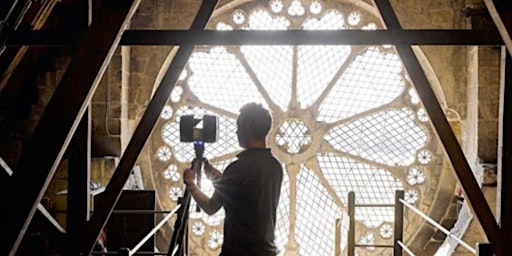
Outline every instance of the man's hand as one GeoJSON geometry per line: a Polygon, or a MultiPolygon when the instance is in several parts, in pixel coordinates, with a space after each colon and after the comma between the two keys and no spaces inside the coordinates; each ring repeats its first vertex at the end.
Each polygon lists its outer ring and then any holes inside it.
{"type": "Polygon", "coordinates": [[[222,176],[221,172],[210,164],[208,160],[205,159],[204,162],[204,167],[205,173],[208,179],[212,180],[212,181],[217,179],[221,177],[222,176]]]}
{"type": "Polygon", "coordinates": [[[184,172],[184,182],[187,186],[191,186],[191,185],[195,184],[196,170],[196,166],[198,166],[194,163],[192,163],[192,168],[187,168],[184,172]]]}

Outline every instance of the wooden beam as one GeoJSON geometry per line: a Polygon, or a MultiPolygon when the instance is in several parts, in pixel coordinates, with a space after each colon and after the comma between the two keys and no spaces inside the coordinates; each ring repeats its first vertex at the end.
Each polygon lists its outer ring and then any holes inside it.
{"type": "Polygon", "coordinates": [[[512,27],[509,26],[511,25],[506,26],[503,21],[495,5],[492,0],[484,0],[486,6],[490,14],[490,15],[494,22],[505,44],[510,55],[512,56],[512,40],[510,36],[510,31],[512,31],[512,27]]]}
{"type": "Polygon", "coordinates": [[[512,212],[512,141],[512,135],[508,132],[512,127],[512,59],[510,55],[502,51],[502,57],[505,60],[502,69],[502,80],[500,94],[500,127],[498,149],[498,195],[497,199],[498,207],[498,221],[499,221],[503,239],[503,251],[504,255],[512,255],[512,220],[511,216],[512,212]]]}
{"type": "MultiPolygon", "coordinates": [[[[181,46],[178,50],[167,71],[159,85],[136,129],[122,156],[114,174],[103,193],[104,197],[98,204],[101,205],[93,214],[87,226],[87,231],[85,235],[85,255],[90,254],[97,239],[112,211],[129,176],[134,164],[152,131],[157,120],[163,108],[166,103],[173,88],[187,62],[193,51],[194,46],[181,46]]],[[[203,29],[206,25],[217,3],[217,0],[203,0],[202,4],[191,26],[191,30],[203,29]]]]}
{"type": "Polygon", "coordinates": [[[118,44],[122,32],[139,4],[140,0],[125,0],[123,1],[104,2],[105,6],[99,10],[96,19],[84,34],[77,47],[70,63],[30,140],[24,148],[17,167],[10,179],[0,193],[0,231],[0,255],[14,255],[39,202],[59,164],[73,135],[118,44]]]}
{"type": "MultiPolygon", "coordinates": [[[[414,85],[431,120],[433,126],[451,162],[456,175],[463,188],[467,200],[472,208],[475,215],[481,224],[485,234],[494,247],[496,255],[502,255],[499,249],[502,243],[499,228],[493,215],[467,161],[454,133],[450,126],[421,66],[412,49],[410,46],[396,46],[396,49],[399,54],[406,69],[414,85]]],[[[391,29],[400,29],[401,26],[388,0],[374,0],[386,25],[391,29]]]]}
{"type": "MultiPolygon", "coordinates": [[[[340,44],[355,45],[380,45],[384,44],[395,45],[502,45],[503,41],[497,31],[485,30],[406,30],[397,29],[393,30],[346,30],[324,31],[300,30],[269,31],[239,30],[228,31],[206,30],[126,30],[123,35],[120,44],[125,45],[240,45],[246,44],[257,45],[336,45],[340,44]]],[[[39,31],[19,32],[15,31],[10,35],[7,45],[13,47],[25,45],[36,46],[59,47],[70,45],[73,40],[72,35],[56,31],[39,31]]]]}
{"type": "Polygon", "coordinates": [[[6,177],[9,176],[9,177],[12,176],[13,173],[12,170],[4,160],[0,157],[0,168],[1,166],[4,171],[0,171],[1,172],[3,173],[0,176],[6,177]]]}
{"type": "Polygon", "coordinates": [[[68,255],[79,255],[81,246],[77,246],[83,241],[82,237],[85,232],[86,225],[89,217],[90,207],[90,174],[91,152],[91,131],[92,119],[90,105],[80,123],[75,133],[67,152],[69,157],[68,174],[68,184],[66,224],[68,238],[68,246],[67,250],[68,255]]]}
{"type": "MultiPolygon", "coordinates": [[[[506,47],[502,47],[501,60],[500,94],[499,111],[498,155],[498,171],[497,200],[497,217],[501,230],[501,235],[503,238],[503,245],[502,249],[504,255],[512,255],[512,220],[511,216],[512,212],[512,183],[512,135],[508,132],[512,127],[512,53],[509,43],[506,47]]],[[[512,32],[512,5],[510,1],[502,1],[494,0],[495,9],[492,2],[485,1],[496,25],[499,29],[506,42],[510,42],[510,32],[512,32]]]]}
{"type": "Polygon", "coordinates": [[[37,207],[38,211],[48,222],[53,228],[56,232],[64,234],[66,232],[58,222],[47,210],[41,203],[38,203],[37,207]]]}

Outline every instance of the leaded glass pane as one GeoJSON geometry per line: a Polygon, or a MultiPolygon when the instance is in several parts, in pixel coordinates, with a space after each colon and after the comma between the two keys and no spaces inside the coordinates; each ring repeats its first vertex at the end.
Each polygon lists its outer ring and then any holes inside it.
{"type": "Polygon", "coordinates": [[[278,146],[289,153],[295,154],[301,152],[305,151],[311,143],[312,139],[311,133],[306,125],[303,121],[294,119],[283,122],[279,128],[279,131],[276,135],[276,142],[278,146]]]}
{"type": "MultiPolygon", "coordinates": [[[[403,186],[400,181],[391,175],[388,171],[378,168],[330,153],[317,154],[318,162],[323,174],[344,204],[348,205],[348,193],[354,190],[356,197],[356,204],[394,204],[395,198],[395,191],[403,189],[403,186]]],[[[377,227],[384,221],[394,222],[394,209],[381,207],[362,207],[356,209],[356,219],[362,222],[367,226],[371,228],[377,227]]]]}
{"type": "Polygon", "coordinates": [[[283,16],[273,17],[268,11],[260,9],[252,12],[249,18],[249,23],[247,29],[254,30],[284,30],[288,29],[290,25],[290,21],[283,16]]]}
{"type": "Polygon", "coordinates": [[[320,182],[313,172],[305,167],[301,167],[300,171],[297,178],[297,195],[296,202],[297,220],[296,233],[297,241],[300,245],[300,255],[316,255],[320,256],[327,255],[334,255],[334,250],[333,241],[335,229],[335,220],[341,217],[341,211],[329,195],[325,188],[320,182]]]}
{"type": "Polygon", "coordinates": [[[301,108],[306,108],[315,102],[331,81],[346,60],[350,53],[350,46],[298,46],[297,87],[298,92],[297,97],[300,104],[301,108]]]}
{"type": "Polygon", "coordinates": [[[242,46],[241,50],[244,56],[264,88],[274,102],[280,106],[282,110],[287,110],[288,104],[290,102],[291,94],[292,72],[292,60],[293,50],[291,46],[242,46]]]}
{"type": "Polygon", "coordinates": [[[370,48],[363,53],[357,56],[353,62],[348,67],[329,93],[320,106],[318,116],[318,121],[333,122],[374,108],[388,103],[400,95],[406,86],[401,75],[402,65],[398,57],[394,54],[381,52],[378,48],[370,48]]]}
{"type": "Polygon", "coordinates": [[[189,66],[192,71],[192,75],[188,81],[188,84],[192,92],[203,102],[225,109],[234,113],[238,113],[239,109],[245,104],[249,102],[255,102],[264,103],[264,101],[250,77],[234,54],[228,52],[225,47],[215,47],[207,52],[197,52],[192,55],[189,61],[189,66]]]}
{"type": "Polygon", "coordinates": [[[336,149],[374,161],[391,166],[406,166],[412,164],[415,160],[415,155],[418,150],[426,145],[428,138],[426,131],[415,123],[414,113],[406,109],[399,110],[386,110],[331,129],[325,137],[326,141],[336,149]]]}

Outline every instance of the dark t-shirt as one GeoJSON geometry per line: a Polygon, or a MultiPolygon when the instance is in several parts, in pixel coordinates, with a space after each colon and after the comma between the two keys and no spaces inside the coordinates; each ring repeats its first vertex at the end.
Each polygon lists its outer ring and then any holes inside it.
{"type": "Polygon", "coordinates": [[[221,255],[226,256],[255,255],[259,256],[274,255],[278,252],[274,242],[274,231],[276,219],[276,211],[279,200],[281,185],[283,177],[283,170],[281,165],[271,153],[269,149],[247,149],[238,155],[238,160],[230,164],[225,170],[221,178],[215,182],[215,191],[213,195],[224,207],[226,214],[224,225],[224,239],[221,255]]]}

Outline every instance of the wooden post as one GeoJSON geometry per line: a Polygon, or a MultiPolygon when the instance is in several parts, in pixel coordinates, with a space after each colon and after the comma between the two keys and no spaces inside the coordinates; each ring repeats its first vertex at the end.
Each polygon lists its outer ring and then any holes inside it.
{"type": "Polygon", "coordinates": [[[350,256],[354,256],[355,254],[355,192],[351,191],[348,195],[348,206],[349,226],[348,234],[347,251],[347,255],[350,256]]]}
{"type": "Polygon", "coordinates": [[[402,248],[399,244],[398,241],[403,242],[403,218],[404,206],[400,201],[400,199],[404,199],[404,191],[402,190],[397,190],[395,193],[395,211],[394,230],[394,234],[393,255],[396,256],[402,256],[402,248]]]}

